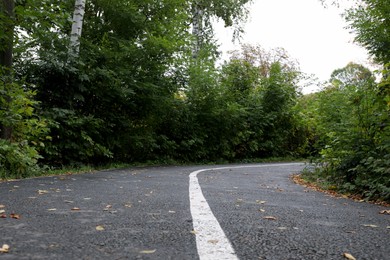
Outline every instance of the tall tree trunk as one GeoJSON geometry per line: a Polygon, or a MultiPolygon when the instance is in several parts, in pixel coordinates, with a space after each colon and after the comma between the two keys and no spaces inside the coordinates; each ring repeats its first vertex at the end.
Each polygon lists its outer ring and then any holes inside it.
{"type": "Polygon", "coordinates": [[[70,39],[70,53],[73,56],[77,57],[79,53],[80,43],[80,39],[82,31],[83,21],[85,10],[86,0],[76,0],[75,3],[75,7],[73,17],[73,21],[70,39]]]}
{"type": "Polygon", "coordinates": [[[203,30],[203,18],[204,12],[197,0],[192,5],[192,34],[194,38],[194,46],[192,52],[192,54],[193,58],[197,58],[199,52],[201,48],[203,40],[202,38],[203,30]]]}
{"type": "MultiPolygon", "coordinates": [[[[3,0],[0,6],[0,10],[4,16],[4,37],[0,41],[1,44],[0,49],[0,65],[3,69],[5,84],[11,84],[12,55],[13,45],[14,23],[14,0],[3,0]]],[[[11,140],[12,138],[12,128],[8,126],[1,125],[1,131],[0,136],[2,139],[11,140]]],[[[5,97],[6,102],[10,103],[11,99],[7,94],[5,97]]]]}

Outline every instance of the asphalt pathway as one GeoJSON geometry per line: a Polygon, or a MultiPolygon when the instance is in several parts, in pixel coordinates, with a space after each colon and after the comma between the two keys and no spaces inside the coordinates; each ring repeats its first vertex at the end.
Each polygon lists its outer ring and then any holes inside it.
{"type": "Polygon", "coordinates": [[[306,166],[302,164],[260,164],[252,165],[177,167],[147,167],[73,175],[47,177],[0,183],[0,251],[3,244],[9,245],[9,253],[0,253],[0,259],[284,259],[346,259],[342,254],[349,253],[357,259],[390,259],[390,215],[379,213],[390,208],[325,195],[295,184],[290,180],[289,176],[302,170],[306,166]],[[198,203],[199,209],[194,209],[198,203]]]}

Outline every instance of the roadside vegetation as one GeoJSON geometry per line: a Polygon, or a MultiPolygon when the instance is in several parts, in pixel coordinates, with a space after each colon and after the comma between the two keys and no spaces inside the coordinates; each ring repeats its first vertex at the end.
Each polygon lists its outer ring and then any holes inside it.
{"type": "Polygon", "coordinates": [[[210,21],[215,18],[223,20],[226,26],[233,26],[238,37],[248,13],[248,0],[234,1],[199,1],[177,0],[151,1],[119,0],[87,0],[86,4],[81,36],[76,50],[70,39],[74,1],[3,0],[0,5],[0,179],[36,176],[54,169],[92,167],[154,162],[160,164],[247,162],[280,158],[307,158],[321,165],[314,173],[304,173],[303,178],[329,183],[332,188],[350,193],[358,193],[372,199],[390,200],[390,87],[388,66],[390,62],[389,43],[389,8],[386,1],[366,0],[347,11],[345,16],[356,36],[356,41],[369,50],[380,70],[375,73],[361,65],[352,63],[335,70],[320,92],[302,96],[300,82],[309,77],[300,71],[299,64],[282,48],[267,50],[258,45],[242,45],[241,49],[232,52],[229,60],[217,67],[218,54],[210,21]]]}

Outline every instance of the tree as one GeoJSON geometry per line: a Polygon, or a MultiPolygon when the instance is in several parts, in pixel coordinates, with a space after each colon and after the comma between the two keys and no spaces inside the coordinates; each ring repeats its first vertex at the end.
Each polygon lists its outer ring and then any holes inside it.
{"type": "Polygon", "coordinates": [[[241,26],[246,19],[248,14],[248,10],[246,6],[252,0],[211,0],[194,0],[190,1],[192,18],[192,34],[194,38],[193,57],[197,57],[199,51],[205,44],[209,44],[213,36],[212,18],[222,19],[224,22],[226,27],[235,26],[234,37],[238,37],[243,30],[241,26]]]}
{"type": "Polygon", "coordinates": [[[76,0],[75,3],[75,7],[73,15],[73,20],[71,33],[70,40],[70,52],[72,56],[78,55],[79,51],[80,39],[82,33],[82,29],[83,21],[85,10],[86,0],[76,0]]]}
{"type": "Polygon", "coordinates": [[[390,63],[390,32],[388,28],[390,28],[390,6],[388,0],[358,0],[356,4],[353,7],[346,11],[345,17],[347,22],[349,22],[352,31],[356,34],[355,41],[363,46],[374,58],[378,63],[383,64],[390,63]]]}
{"type": "MultiPolygon", "coordinates": [[[[0,4],[0,23],[2,30],[0,37],[0,75],[5,82],[2,84],[9,84],[11,79],[11,73],[13,60],[12,56],[13,52],[14,28],[14,0],[3,0],[0,4]]],[[[12,138],[12,128],[8,125],[4,125],[0,124],[1,128],[1,138],[9,140],[12,138]]],[[[11,103],[11,97],[6,93],[2,93],[3,98],[6,103],[11,103]]]]}

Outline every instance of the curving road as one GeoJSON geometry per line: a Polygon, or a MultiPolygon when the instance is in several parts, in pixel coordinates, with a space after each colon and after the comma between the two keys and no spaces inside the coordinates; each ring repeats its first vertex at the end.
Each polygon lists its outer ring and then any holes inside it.
{"type": "Polygon", "coordinates": [[[156,167],[138,168],[74,175],[47,177],[0,183],[0,252],[3,244],[9,245],[9,252],[0,254],[0,259],[258,259],[347,259],[342,255],[347,252],[357,259],[390,259],[390,215],[379,213],[390,208],[331,197],[295,184],[289,178],[289,174],[301,171],[306,165],[297,164],[275,164],[181,167],[156,167]]]}

